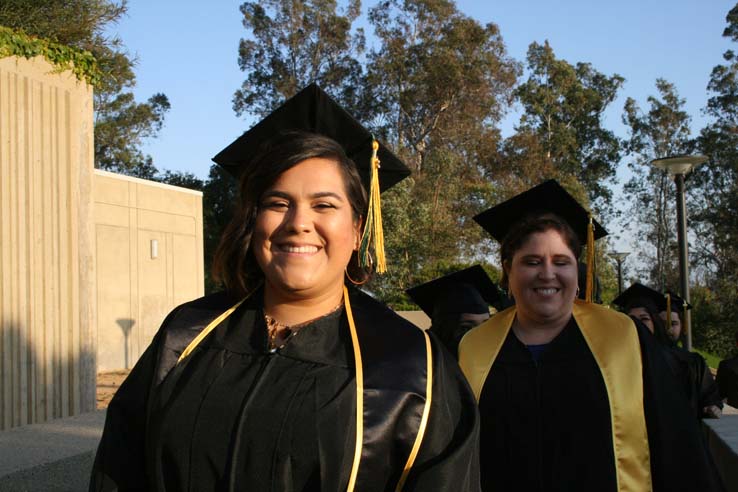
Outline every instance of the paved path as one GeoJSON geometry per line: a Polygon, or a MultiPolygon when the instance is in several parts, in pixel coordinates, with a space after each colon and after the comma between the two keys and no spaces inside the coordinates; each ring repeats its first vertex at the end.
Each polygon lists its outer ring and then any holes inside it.
{"type": "Polygon", "coordinates": [[[23,426],[0,432],[0,491],[25,491],[74,492],[87,490],[89,475],[96,449],[102,433],[105,415],[105,411],[99,411],[63,419],[57,419],[46,423],[23,426]]]}
{"type": "Polygon", "coordinates": [[[703,420],[707,443],[716,465],[722,477],[728,492],[738,492],[738,415],[734,414],[725,414],[721,419],[707,419],[703,420]]]}

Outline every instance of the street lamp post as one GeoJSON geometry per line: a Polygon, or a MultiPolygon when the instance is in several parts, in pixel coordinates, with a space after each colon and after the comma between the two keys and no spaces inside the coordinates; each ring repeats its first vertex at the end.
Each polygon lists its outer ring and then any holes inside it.
{"type": "MultiPolygon", "coordinates": [[[[690,302],[689,285],[689,273],[688,250],[685,197],[685,175],[692,171],[695,167],[707,161],[708,157],[701,155],[693,155],[689,156],[676,156],[653,160],[651,164],[660,169],[666,170],[675,180],[677,191],[677,208],[679,259],[681,292],[681,296],[686,302],[690,302]]],[[[684,319],[682,320],[686,337],[686,350],[692,350],[691,313],[687,310],[682,310],[684,319]]]]}
{"type": "Polygon", "coordinates": [[[629,254],[629,252],[613,252],[608,255],[617,262],[618,284],[618,295],[622,294],[623,288],[622,263],[629,254]]]}

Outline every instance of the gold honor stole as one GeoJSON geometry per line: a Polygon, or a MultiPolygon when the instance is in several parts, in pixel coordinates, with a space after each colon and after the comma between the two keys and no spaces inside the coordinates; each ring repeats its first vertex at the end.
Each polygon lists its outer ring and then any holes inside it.
{"type": "MultiPolygon", "coordinates": [[[[355,449],[347,492],[354,492],[364,488],[371,488],[372,475],[386,472],[366,463],[374,461],[384,462],[386,441],[394,437],[385,435],[383,440],[377,438],[385,434],[386,421],[385,416],[393,413],[387,408],[406,400],[398,387],[387,392],[383,391],[382,382],[386,382],[388,376],[397,387],[396,375],[385,373],[393,368],[380,359],[387,351],[382,348],[388,339],[384,337],[380,340],[373,339],[368,329],[357,330],[347,288],[344,285],[344,305],[351,335],[356,372],[356,434],[355,449]],[[362,360],[361,339],[367,344],[369,360],[362,360]],[[388,394],[394,395],[398,402],[393,402],[388,394]]],[[[407,394],[424,395],[424,400],[416,399],[417,423],[408,423],[412,427],[407,434],[411,441],[404,441],[400,447],[407,451],[407,456],[395,488],[396,492],[401,491],[415,462],[426,430],[432,399],[432,353],[430,339],[427,332],[411,327],[406,333],[396,333],[392,336],[405,338],[409,345],[417,348],[417,337],[423,337],[425,351],[422,369],[416,363],[414,367],[426,373],[405,378],[407,394]]],[[[179,357],[177,364],[185,360],[206,337],[238,308],[249,296],[239,302],[213,320],[192,340],[179,357]]],[[[403,359],[410,361],[413,355],[405,351],[403,359]]]]}
{"type": "MultiPolygon", "coordinates": [[[[650,456],[643,404],[643,372],[640,347],[637,330],[629,317],[598,305],[577,301],[573,307],[573,316],[602,374],[608,395],[611,419],[617,486],[620,492],[651,491],[650,456]]],[[[515,319],[516,307],[512,306],[494,316],[465,335],[459,346],[459,363],[473,390],[475,397],[479,402],[484,384],[515,319]]]]}

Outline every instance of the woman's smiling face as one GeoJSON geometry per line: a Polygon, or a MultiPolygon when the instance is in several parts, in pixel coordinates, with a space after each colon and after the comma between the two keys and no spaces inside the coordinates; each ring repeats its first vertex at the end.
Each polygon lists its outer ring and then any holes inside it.
{"type": "Polygon", "coordinates": [[[359,240],[359,223],[355,218],[347,194],[343,175],[336,160],[322,158],[312,158],[301,162],[283,173],[270,188],[264,192],[260,201],[252,241],[253,254],[263,273],[268,286],[286,294],[303,298],[315,298],[342,289],[345,269],[359,240]]]}
{"type": "Polygon", "coordinates": [[[559,232],[553,229],[549,229],[543,232],[532,233],[514,254],[512,260],[506,266],[510,290],[515,300],[519,316],[540,323],[554,322],[570,316],[578,285],[578,268],[575,256],[559,232]]]}

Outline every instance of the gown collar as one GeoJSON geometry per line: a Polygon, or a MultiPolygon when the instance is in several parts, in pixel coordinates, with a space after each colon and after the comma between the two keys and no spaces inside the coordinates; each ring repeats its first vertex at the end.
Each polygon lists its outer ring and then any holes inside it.
{"type": "MultiPolygon", "coordinates": [[[[350,336],[347,329],[342,329],[346,324],[345,309],[342,307],[301,327],[299,331],[289,339],[287,343],[275,353],[283,357],[337,367],[353,367],[350,336]]],[[[271,353],[268,347],[266,324],[264,320],[263,301],[263,287],[252,294],[231,316],[229,320],[216,329],[209,345],[214,348],[218,347],[237,354],[266,355],[271,353]]]]}

